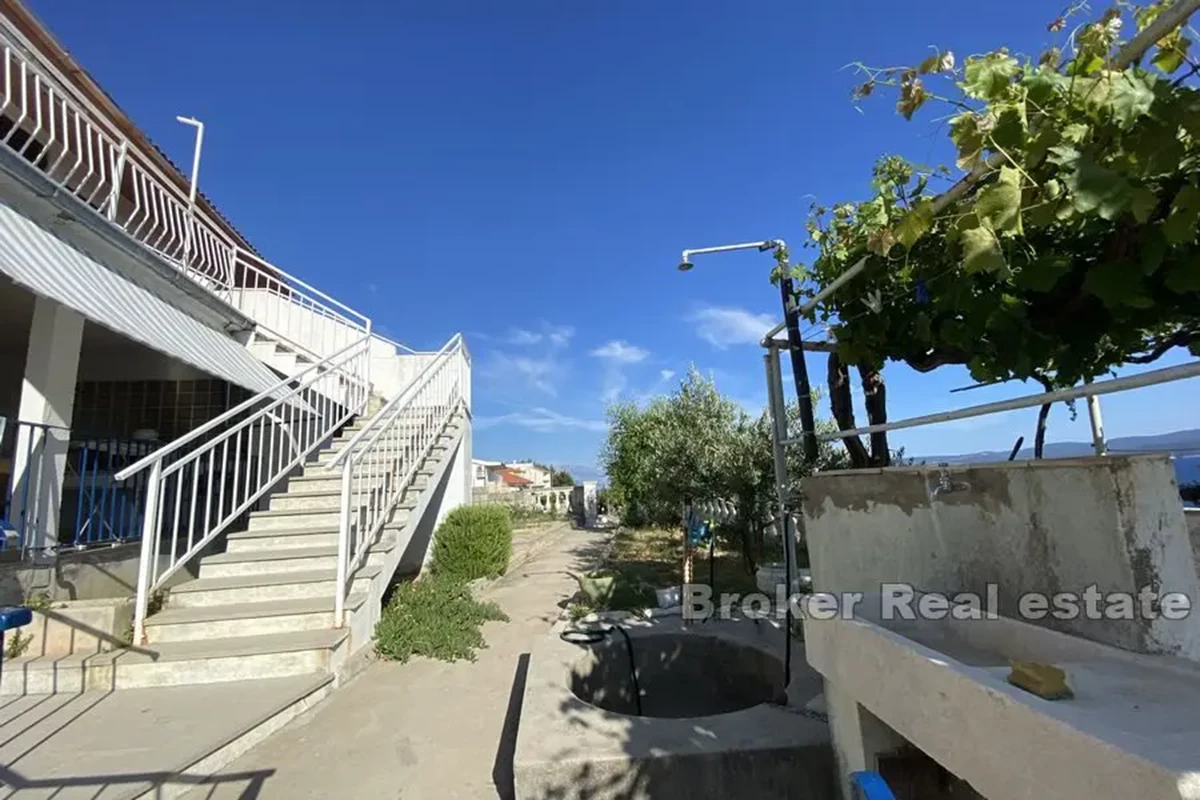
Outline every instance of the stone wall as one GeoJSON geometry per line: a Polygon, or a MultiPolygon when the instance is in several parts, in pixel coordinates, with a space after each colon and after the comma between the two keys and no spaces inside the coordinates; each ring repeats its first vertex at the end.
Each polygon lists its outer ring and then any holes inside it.
{"type": "MultiPolygon", "coordinates": [[[[1101,592],[1137,592],[1147,585],[1157,592],[1182,592],[1197,602],[1200,591],[1174,472],[1167,455],[1033,461],[950,467],[951,491],[939,491],[939,467],[899,468],[824,473],[804,480],[804,521],[815,591],[856,591],[878,593],[883,582],[907,583],[925,592],[972,592],[985,597],[989,583],[997,586],[1001,614],[1015,618],[1018,598],[1025,593],[1081,592],[1094,583],[1101,592]]],[[[1200,629],[1194,616],[1182,621],[1046,619],[1048,626],[1134,651],[1176,653],[1200,660],[1200,629]]]]}

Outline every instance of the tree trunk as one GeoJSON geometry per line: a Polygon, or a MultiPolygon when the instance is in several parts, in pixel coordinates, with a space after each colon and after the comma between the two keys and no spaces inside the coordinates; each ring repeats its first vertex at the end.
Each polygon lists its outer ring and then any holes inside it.
{"type": "MultiPolygon", "coordinates": [[[[886,387],[880,371],[866,364],[859,363],[858,370],[862,383],[869,425],[878,425],[887,423],[886,396],[886,387]]],[[[870,434],[871,447],[870,460],[872,465],[878,467],[889,467],[891,462],[887,431],[870,434]]]]}
{"type": "Polygon", "coordinates": [[[1040,407],[1037,424],[1034,447],[1034,459],[1043,459],[1043,454],[1045,438],[1047,417],[1051,407],[1052,403],[1046,403],[1040,407]]]}
{"type": "MultiPolygon", "coordinates": [[[[1039,459],[1043,458],[1046,428],[1048,415],[1052,404],[1047,402],[1040,407],[1037,423],[1034,446],[1034,458],[1039,459]]],[[[1042,385],[1044,389],[1047,393],[1052,391],[1053,387],[1050,381],[1043,377],[1039,376],[1035,376],[1042,385]]]]}
{"type": "MultiPolygon", "coordinates": [[[[827,377],[832,412],[840,431],[852,430],[857,427],[855,422],[847,367],[841,361],[837,353],[830,353],[828,360],[828,373],[827,377]]],[[[870,456],[857,435],[841,439],[850,456],[852,468],[861,469],[871,466],[870,456]]]]}

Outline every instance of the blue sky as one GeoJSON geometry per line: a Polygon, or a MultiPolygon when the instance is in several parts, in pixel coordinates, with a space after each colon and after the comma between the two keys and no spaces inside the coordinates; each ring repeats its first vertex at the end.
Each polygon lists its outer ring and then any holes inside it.
{"type": "MultiPolygon", "coordinates": [[[[848,99],[854,76],[841,68],[858,59],[878,66],[914,62],[934,44],[963,55],[1003,44],[1035,53],[1050,39],[1044,28],[1062,4],[1016,0],[986,19],[962,2],[919,0],[908,4],[698,0],[360,2],[334,7],[300,0],[61,3],[33,0],[34,11],[146,132],[180,164],[190,163],[192,132],[173,117],[192,114],[208,124],[200,186],[269,259],[373,317],[387,333],[415,347],[435,349],[458,329],[465,333],[475,361],[476,456],[592,465],[603,437],[604,404],[613,398],[646,398],[668,389],[693,362],[747,407],[760,408],[764,397],[761,355],[754,342],[778,310],[778,295],[767,281],[771,259],[758,253],[711,257],[685,276],[673,269],[683,248],[763,238],[785,237],[798,257],[808,203],[861,198],[876,155],[893,151],[930,164],[947,160],[936,112],[906,125],[883,97],[857,111],[848,99]]],[[[971,380],[961,368],[921,376],[895,364],[886,369],[891,419],[1032,392],[1019,384],[948,395],[971,380]]],[[[1195,381],[1105,399],[1106,424],[1111,437],[1197,427],[1195,381]]],[[[892,442],[917,455],[1007,448],[1021,433],[1031,440],[1036,410],[896,433],[892,442]]],[[[1061,407],[1051,417],[1050,440],[1089,439],[1085,413],[1073,424],[1061,407]]]]}

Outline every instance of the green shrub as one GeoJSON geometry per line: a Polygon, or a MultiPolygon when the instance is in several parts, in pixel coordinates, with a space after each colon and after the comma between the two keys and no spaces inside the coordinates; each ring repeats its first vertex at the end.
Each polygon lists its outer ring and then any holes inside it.
{"type": "Polygon", "coordinates": [[[512,534],[513,526],[511,512],[506,506],[495,504],[459,506],[448,515],[436,532],[431,568],[434,573],[442,577],[465,581],[502,575],[507,569],[512,548],[512,534]]]}
{"type": "Polygon", "coordinates": [[[375,650],[382,657],[404,662],[415,655],[450,661],[461,659],[475,660],[476,650],[486,646],[480,627],[485,621],[507,621],[507,617],[495,603],[474,600],[464,583],[454,578],[431,574],[419,580],[397,586],[375,629],[375,650]]]}

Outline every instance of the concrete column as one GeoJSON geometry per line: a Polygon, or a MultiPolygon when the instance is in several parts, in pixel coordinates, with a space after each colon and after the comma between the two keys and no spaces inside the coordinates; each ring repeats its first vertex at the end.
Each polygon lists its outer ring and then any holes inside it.
{"type": "Polygon", "coordinates": [[[10,520],[23,536],[26,549],[47,550],[57,545],[64,473],[66,465],[84,320],[76,311],[38,295],[31,326],[17,420],[31,425],[19,425],[13,464],[13,494],[10,520]]]}
{"type": "Polygon", "coordinates": [[[849,779],[851,773],[866,770],[873,771],[878,770],[878,756],[895,752],[904,746],[905,740],[855,700],[853,696],[841,690],[826,679],[824,685],[824,697],[838,769],[843,800],[853,800],[849,779]]]}

